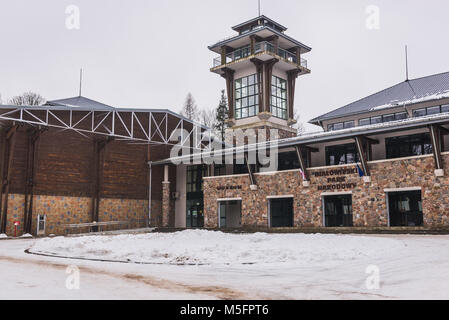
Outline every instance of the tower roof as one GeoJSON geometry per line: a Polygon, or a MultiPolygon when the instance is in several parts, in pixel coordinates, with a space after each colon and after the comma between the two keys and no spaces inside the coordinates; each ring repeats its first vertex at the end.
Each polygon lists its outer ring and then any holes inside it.
{"type": "Polygon", "coordinates": [[[287,28],[262,14],[261,16],[252,19],[245,22],[239,24],[231,28],[234,30],[238,32],[248,26],[250,26],[255,24],[264,25],[266,21],[272,24],[278,28],[279,30],[283,32],[287,30],[287,28]],[[262,22],[264,23],[259,23],[262,22]]]}

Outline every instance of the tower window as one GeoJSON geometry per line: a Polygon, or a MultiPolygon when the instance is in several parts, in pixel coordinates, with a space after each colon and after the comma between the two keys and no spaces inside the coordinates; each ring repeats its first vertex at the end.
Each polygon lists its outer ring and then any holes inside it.
{"type": "Polygon", "coordinates": [[[242,119],[255,116],[257,112],[259,104],[259,98],[258,81],[256,75],[252,75],[235,80],[235,115],[236,119],[242,119]]]}
{"type": "Polygon", "coordinates": [[[272,76],[272,80],[271,107],[272,116],[286,120],[288,118],[287,95],[287,84],[286,80],[279,78],[275,76],[272,76]]]}

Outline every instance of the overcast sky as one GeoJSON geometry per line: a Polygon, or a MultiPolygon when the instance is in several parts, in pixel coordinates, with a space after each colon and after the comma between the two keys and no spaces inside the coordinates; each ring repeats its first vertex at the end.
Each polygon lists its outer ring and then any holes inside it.
{"type": "MultiPolygon", "coordinates": [[[[48,100],[78,96],[79,68],[84,68],[83,95],[114,106],[129,107],[165,108],[179,112],[188,92],[192,93],[200,108],[215,108],[225,84],[223,79],[209,71],[216,54],[208,50],[207,46],[233,34],[232,26],[257,16],[257,0],[165,0],[161,1],[143,0],[38,0],[0,0],[0,93],[4,100],[29,90],[40,93],[48,100]],[[80,9],[80,30],[69,30],[66,26],[66,7],[74,4],[80,9]]],[[[311,47],[312,51],[305,56],[313,73],[299,78],[295,104],[304,122],[338,107],[405,80],[404,45],[409,45],[410,78],[449,71],[449,44],[447,32],[449,28],[449,0],[412,1],[408,0],[262,0],[262,13],[288,27],[287,34],[311,47]],[[372,5],[379,7],[379,29],[372,29],[374,18],[365,10],[372,5]]]]}

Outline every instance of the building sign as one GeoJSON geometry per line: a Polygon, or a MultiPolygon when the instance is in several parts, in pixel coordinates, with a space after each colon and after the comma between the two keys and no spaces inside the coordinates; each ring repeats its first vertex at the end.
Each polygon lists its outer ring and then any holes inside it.
{"type": "Polygon", "coordinates": [[[228,190],[242,190],[242,186],[240,185],[238,186],[219,186],[218,185],[217,190],[221,191],[228,190]]]}
{"type": "Polygon", "coordinates": [[[349,169],[337,169],[319,172],[315,172],[314,175],[317,178],[327,177],[327,184],[318,186],[318,191],[340,191],[352,189],[356,188],[357,184],[353,183],[347,183],[347,176],[354,174],[358,174],[357,168],[349,169]]]}

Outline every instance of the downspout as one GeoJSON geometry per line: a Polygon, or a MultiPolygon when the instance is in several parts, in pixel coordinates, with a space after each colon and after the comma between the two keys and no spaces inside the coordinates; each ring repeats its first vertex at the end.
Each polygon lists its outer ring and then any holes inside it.
{"type": "Polygon", "coordinates": [[[151,227],[152,210],[151,206],[152,200],[152,161],[150,161],[148,162],[149,168],[149,197],[148,212],[148,216],[149,220],[148,222],[148,226],[151,227]]]}

